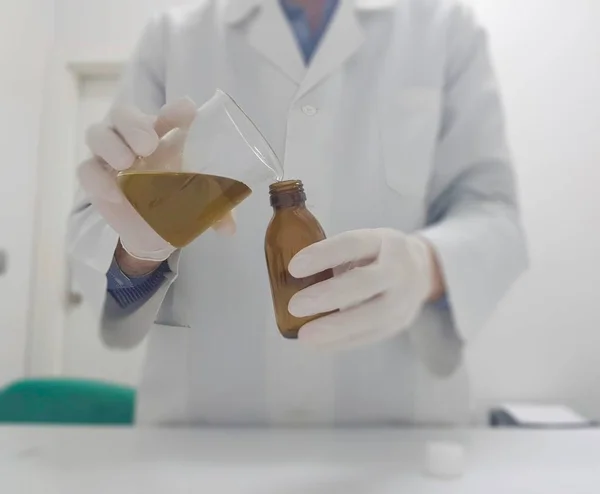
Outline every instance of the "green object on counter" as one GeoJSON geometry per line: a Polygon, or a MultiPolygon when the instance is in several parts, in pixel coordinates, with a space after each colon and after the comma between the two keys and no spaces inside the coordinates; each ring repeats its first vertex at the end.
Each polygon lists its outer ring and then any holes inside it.
{"type": "Polygon", "coordinates": [[[0,390],[0,423],[76,424],[113,425],[132,425],[134,417],[135,390],[125,386],[105,382],[77,379],[51,378],[28,379],[15,382],[0,390]]]}

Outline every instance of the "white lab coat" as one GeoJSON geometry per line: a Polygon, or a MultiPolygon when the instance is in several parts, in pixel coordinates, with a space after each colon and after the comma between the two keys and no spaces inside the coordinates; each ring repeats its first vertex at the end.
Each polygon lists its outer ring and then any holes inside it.
{"type": "Polygon", "coordinates": [[[187,94],[198,103],[207,100],[218,86],[232,95],[261,129],[283,161],[286,177],[303,179],[310,208],[320,220],[329,236],[351,229],[390,227],[407,232],[421,231],[436,247],[446,279],[450,310],[440,305],[428,304],[413,328],[389,341],[341,355],[313,351],[280,337],[274,321],[263,251],[264,232],[271,215],[267,190],[258,190],[238,208],[238,232],[233,240],[208,232],[168,261],[173,273],[152,298],[136,312],[127,315],[105,296],[105,277],[117,240],[116,234],[84,200],[77,205],[70,226],[71,259],[77,282],[102,321],[102,337],[109,346],[128,348],[148,337],[146,362],[138,398],[138,422],[155,424],[260,425],[375,425],[466,422],[469,415],[468,383],[462,360],[465,344],[482,328],[501,297],[526,266],[526,254],[518,217],[512,170],[497,87],[488,56],[485,34],[466,8],[450,0],[343,0],[309,68],[305,67],[290,28],[276,0],[224,1],[207,1],[160,16],[149,25],[128,68],[118,101],[136,104],[147,113],[155,113],[166,102],[187,94]]]}

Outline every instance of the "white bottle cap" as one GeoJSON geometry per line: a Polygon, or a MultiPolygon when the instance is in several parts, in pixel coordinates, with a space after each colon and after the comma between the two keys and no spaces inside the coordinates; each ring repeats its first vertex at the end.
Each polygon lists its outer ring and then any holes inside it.
{"type": "Polygon", "coordinates": [[[430,442],[426,444],[425,453],[425,470],[428,475],[434,476],[440,478],[455,478],[463,475],[465,468],[465,449],[461,444],[450,442],[430,442]]]}

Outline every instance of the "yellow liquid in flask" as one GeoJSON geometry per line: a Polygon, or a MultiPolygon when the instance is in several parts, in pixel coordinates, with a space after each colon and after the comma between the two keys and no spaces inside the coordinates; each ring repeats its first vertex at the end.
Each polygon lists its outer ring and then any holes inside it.
{"type": "Polygon", "coordinates": [[[216,223],[251,194],[251,189],[241,182],[228,178],[212,175],[192,173],[149,171],[127,171],[119,174],[117,178],[119,186],[126,197],[140,215],[160,236],[174,247],[181,248],[189,244],[197,237],[216,223]]]}

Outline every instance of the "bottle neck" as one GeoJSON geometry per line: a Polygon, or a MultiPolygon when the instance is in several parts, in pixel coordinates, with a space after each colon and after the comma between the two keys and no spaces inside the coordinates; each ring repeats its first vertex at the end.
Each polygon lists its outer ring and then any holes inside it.
{"type": "Polygon", "coordinates": [[[275,210],[279,210],[289,208],[304,208],[305,206],[306,197],[302,182],[299,180],[290,180],[288,181],[277,182],[271,185],[269,190],[270,194],[270,201],[271,205],[275,210]]]}

